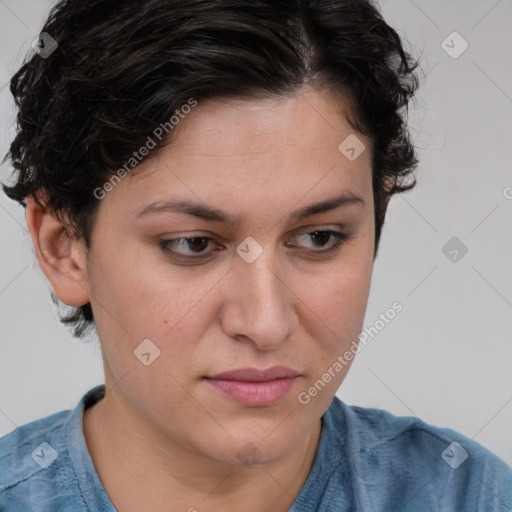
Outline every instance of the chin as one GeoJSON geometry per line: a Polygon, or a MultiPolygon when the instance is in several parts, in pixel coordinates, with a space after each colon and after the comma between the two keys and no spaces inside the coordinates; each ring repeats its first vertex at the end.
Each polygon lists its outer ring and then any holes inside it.
{"type": "Polygon", "coordinates": [[[246,431],[243,435],[235,436],[226,436],[223,441],[210,441],[209,445],[204,447],[209,456],[222,463],[233,465],[249,467],[268,464],[275,462],[285,457],[295,446],[300,439],[294,439],[291,433],[284,430],[278,435],[271,435],[270,437],[266,434],[267,430],[261,430],[258,435],[250,436],[246,431]]]}

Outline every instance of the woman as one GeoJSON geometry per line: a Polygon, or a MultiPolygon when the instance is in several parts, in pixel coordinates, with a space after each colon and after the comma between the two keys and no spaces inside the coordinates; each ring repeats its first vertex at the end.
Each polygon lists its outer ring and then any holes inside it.
{"type": "Polygon", "coordinates": [[[373,267],[389,198],[414,186],[406,180],[418,164],[403,115],[418,85],[413,61],[404,51],[399,37],[369,1],[190,0],[186,2],[93,0],[89,2],[65,1],[57,3],[42,31],[35,55],[15,75],[10,86],[18,105],[18,131],[9,151],[17,181],[3,190],[26,207],[26,217],[40,265],[60,301],[76,309],[65,321],[81,336],[94,327],[101,341],[106,383],[89,391],[72,411],[64,411],[18,428],[1,440],[1,506],[8,511],[167,511],[510,510],[512,503],[512,471],[504,462],[475,442],[452,430],[434,427],[412,417],[395,417],[385,411],[348,406],[334,396],[350,367],[365,314],[373,267]]]}

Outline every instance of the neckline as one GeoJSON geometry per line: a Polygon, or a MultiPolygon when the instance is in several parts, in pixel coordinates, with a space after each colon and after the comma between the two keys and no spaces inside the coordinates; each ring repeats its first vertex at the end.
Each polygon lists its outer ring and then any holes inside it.
{"type": "MultiPolygon", "coordinates": [[[[65,429],[66,442],[82,497],[90,510],[101,510],[105,512],[117,512],[109,498],[98,475],[86,443],[83,424],[84,412],[105,397],[105,384],[100,384],[84,394],[66,422],[65,429]]],[[[294,510],[297,505],[308,502],[310,498],[318,493],[318,479],[324,479],[339,466],[340,461],[346,460],[345,454],[344,437],[340,435],[336,409],[343,411],[342,402],[335,396],[321,418],[321,430],[319,442],[311,470],[301,490],[289,510],[294,510]]],[[[342,431],[344,431],[345,420],[343,415],[343,425],[342,431]]]]}

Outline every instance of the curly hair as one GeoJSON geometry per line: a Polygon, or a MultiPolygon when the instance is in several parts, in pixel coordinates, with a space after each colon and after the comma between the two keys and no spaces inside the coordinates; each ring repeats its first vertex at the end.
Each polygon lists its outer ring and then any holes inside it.
{"type": "MultiPolygon", "coordinates": [[[[372,141],[372,180],[375,208],[375,257],[378,249],[389,196],[414,188],[417,180],[407,181],[418,162],[407,128],[408,105],[420,83],[414,71],[419,64],[404,50],[399,34],[385,22],[372,0],[124,0],[62,0],[54,6],[42,30],[58,42],[58,47],[47,59],[33,53],[11,79],[10,88],[17,108],[16,135],[6,156],[13,164],[15,181],[12,186],[3,185],[4,193],[26,207],[26,197],[32,197],[40,204],[36,192],[44,190],[47,205],[57,212],[65,212],[74,232],[89,247],[99,200],[93,191],[104,184],[145,142],[151,133],[192,97],[199,101],[211,98],[254,97],[290,94],[305,84],[328,87],[343,94],[352,107],[350,125],[372,141]]],[[[80,338],[95,323],[89,302],[61,318],[62,323],[73,326],[73,335],[80,338]]],[[[157,142],[157,149],[171,140],[163,138],[157,142]]]]}

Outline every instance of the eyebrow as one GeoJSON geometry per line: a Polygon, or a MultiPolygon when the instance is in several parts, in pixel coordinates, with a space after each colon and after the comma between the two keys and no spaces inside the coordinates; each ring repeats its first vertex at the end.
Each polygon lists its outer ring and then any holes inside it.
{"type": "MultiPolygon", "coordinates": [[[[169,198],[171,199],[157,201],[148,205],[135,216],[138,218],[151,214],[167,212],[188,214],[210,222],[218,222],[233,226],[240,226],[242,223],[242,219],[223,211],[205,204],[186,200],[169,198]]],[[[343,191],[340,195],[303,207],[289,214],[286,219],[288,223],[296,222],[308,217],[328,212],[340,208],[355,205],[365,206],[365,201],[360,197],[349,191],[343,191]]]]}

